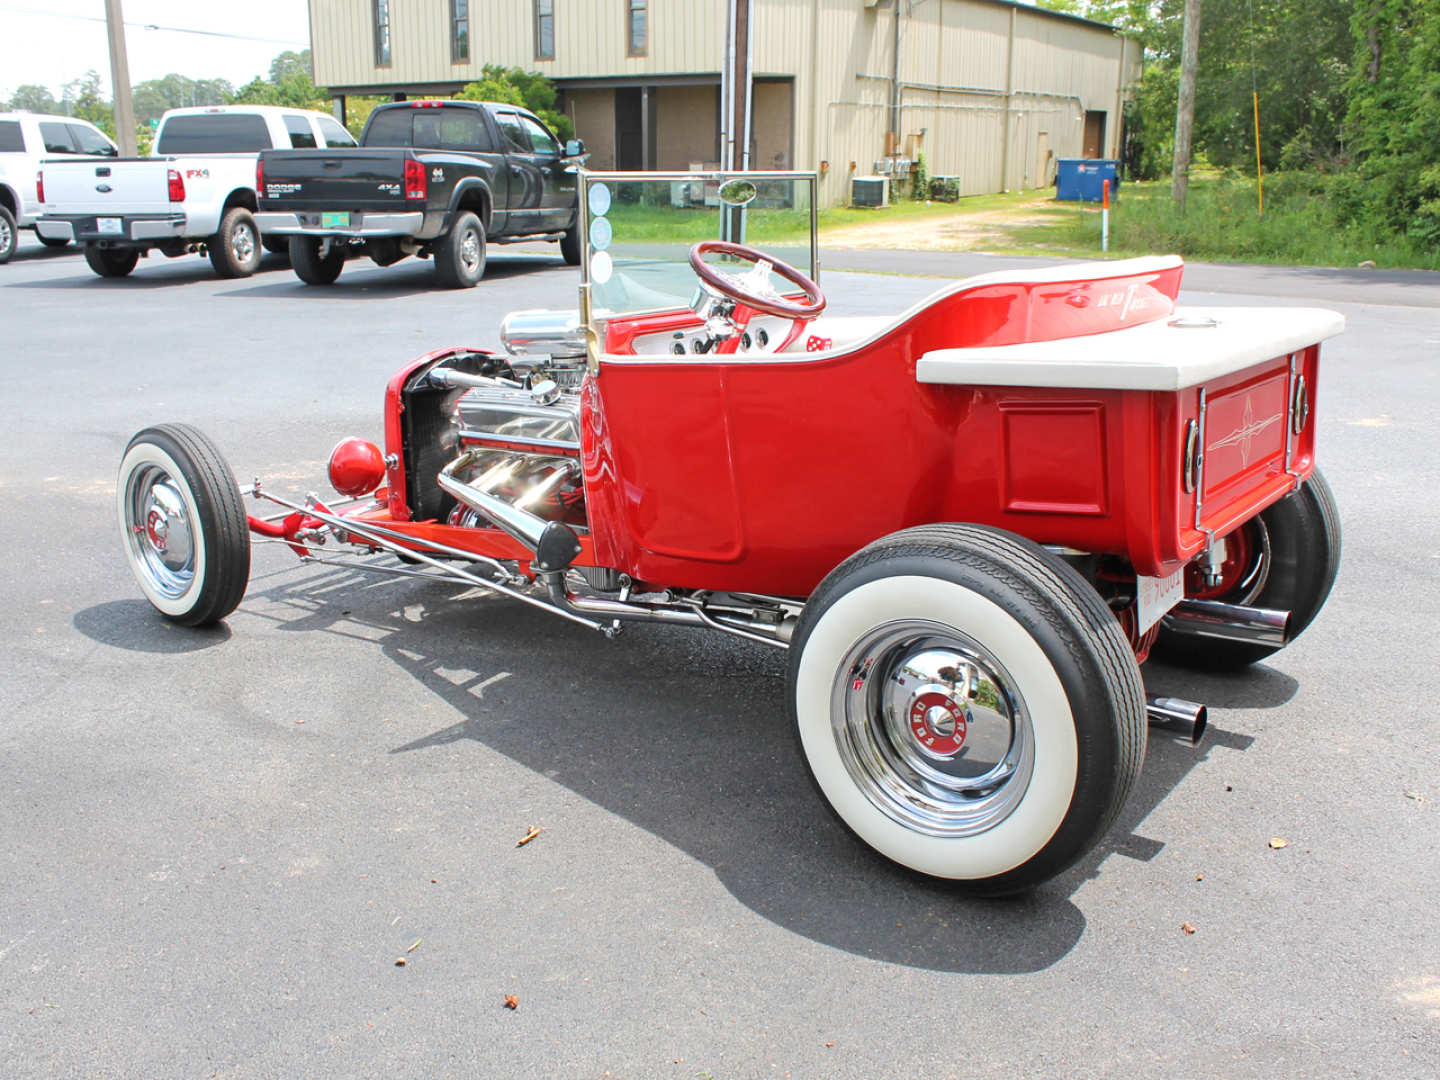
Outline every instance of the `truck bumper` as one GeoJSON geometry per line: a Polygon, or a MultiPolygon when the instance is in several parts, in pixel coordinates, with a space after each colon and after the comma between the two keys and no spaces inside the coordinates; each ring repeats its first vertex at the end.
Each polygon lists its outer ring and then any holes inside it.
{"type": "Polygon", "coordinates": [[[105,242],[124,245],[180,238],[186,235],[186,217],[182,214],[145,217],[90,215],[56,216],[44,215],[36,221],[36,231],[42,237],[83,242],[105,242]]]}
{"type": "Polygon", "coordinates": [[[257,213],[254,218],[262,235],[289,235],[358,237],[409,237],[418,235],[423,230],[424,212],[390,213],[373,213],[351,212],[349,226],[321,225],[322,215],[319,211],[302,213],[270,211],[257,213]]]}

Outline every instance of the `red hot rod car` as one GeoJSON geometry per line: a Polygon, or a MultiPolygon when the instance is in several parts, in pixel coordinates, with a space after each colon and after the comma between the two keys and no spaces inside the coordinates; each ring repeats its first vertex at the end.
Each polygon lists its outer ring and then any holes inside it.
{"type": "Polygon", "coordinates": [[[1213,669],[1247,664],[1275,652],[1303,630],[1326,600],[1339,560],[1338,512],[1313,459],[1319,343],[1344,328],[1340,315],[1317,309],[1176,309],[1182,261],[1168,256],[957,280],[895,318],[833,312],[816,282],[813,175],[585,174],[581,177],[584,253],[578,312],[518,312],[501,330],[508,355],[451,347],[407,363],[385,388],[383,446],[348,438],[334,450],[328,472],[341,499],[292,501],[257,482],[240,488],[212,441],[184,424],[146,428],[127,446],[117,500],[127,557],[144,594],[165,617],[194,626],[225,618],[246,590],[252,537],[290,545],[301,557],[483,587],[611,636],[633,619],[707,628],[788,649],[790,713],[809,770],[829,806],[858,837],[897,863],[992,894],[1026,889],[1066,869],[1103,837],[1143,764],[1148,721],[1200,736],[1204,707],[1145,696],[1138,665],[1152,649],[1213,669]],[[246,516],[245,498],[277,508],[267,516],[246,516]]]}

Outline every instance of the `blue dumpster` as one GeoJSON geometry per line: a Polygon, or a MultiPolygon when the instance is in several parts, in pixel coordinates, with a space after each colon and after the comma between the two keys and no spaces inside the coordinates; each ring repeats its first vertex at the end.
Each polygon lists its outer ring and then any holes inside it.
{"type": "Polygon", "coordinates": [[[1059,159],[1057,165],[1056,200],[1073,201],[1101,201],[1103,194],[1103,181],[1109,179],[1111,196],[1115,195],[1118,189],[1118,159],[1059,159]]]}

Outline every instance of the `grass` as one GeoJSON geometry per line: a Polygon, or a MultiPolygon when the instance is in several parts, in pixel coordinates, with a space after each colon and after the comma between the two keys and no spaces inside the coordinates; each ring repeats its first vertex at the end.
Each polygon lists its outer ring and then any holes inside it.
{"type": "MultiPolygon", "coordinates": [[[[685,208],[616,202],[608,213],[616,236],[629,243],[690,243],[715,237],[715,209],[685,208]]],[[[883,209],[838,207],[820,210],[817,219],[823,245],[825,230],[852,225],[874,225],[882,227],[887,223],[945,219],[961,212],[971,212],[1015,206],[1033,197],[1033,192],[967,198],[958,203],[927,203],[902,199],[883,209]]],[[[797,245],[808,244],[810,223],[808,211],[751,208],[747,215],[747,241],[797,245]]]]}
{"type": "MultiPolygon", "coordinates": [[[[1186,214],[1178,214],[1171,199],[1169,181],[1124,183],[1111,204],[1109,258],[1175,253],[1192,260],[1285,265],[1351,267],[1368,260],[1380,267],[1440,270],[1440,252],[1360,225],[1338,227],[1327,199],[1323,176],[1278,173],[1266,178],[1264,216],[1259,215],[1255,181],[1209,171],[1192,176],[1186,214]]],[[[870,226],[880,231],[896,226],[953,221],[984,213],[985,240],[973,242],[976,249],[1009,254],[1096,258],[1100,253],[1101,209],[1094,203],[1057,202],[1044,189],[964,198],[957,203],[928,203],[902,199],[880,209],[839,207],[818,212],[821,246],[828,231],[849,226],[870,226]]],[[[669,207],[617,203],[609,213],[617,235],[629,242],[689,243],[714,236],[715,214],[669,207]]],[[[805,245],[809,234],[809,211],[750,209],[746,237],[751,244],[805,245]]]]}
{"type": "MultiPolygon", "coordinates": [[[[1184,216],[1175,211],[1168,181],[1124,184],[1111,206],[1109,256],[1116,257],[1174,252],[1194,260],[1287,265],[1353,267],[1368,259],[1379,267],[1440,270],[1440,252],[1418,248],[1397,237],[1360,227],[1338,228],[1323,196],[1312,187],[1277,174],[1267,185],[1264,216],[1260,216],[1255,181],[1206,175],[1192,180],[1184,216]]],[[[1097,205],[1053,202],[1030,208],[1030,216],[1042,220],[1000,226],[1011,242],[1010,253],[1093,257],[1100,252],[1101,212],[1097,205]]]]}

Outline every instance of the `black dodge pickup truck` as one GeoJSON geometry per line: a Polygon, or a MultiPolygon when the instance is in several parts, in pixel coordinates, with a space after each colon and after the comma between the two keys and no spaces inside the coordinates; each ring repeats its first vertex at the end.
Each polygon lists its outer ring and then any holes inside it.
{"type": "Polygon", "coordinates": [[[521,107],[501,103],[426,100],[383,104],[372,112],[357,148],[263,151],[257,164],[258,226],[263,236],[288,236],[291,262],[298,277],[307,284],[331,284],[338,278],[347,256],[358,248],[383,267],[409,255],[434,256],[437,281],[449,287],[473,287],[484,274],[487,241],[504,243],[540,239],[558,241],[567,264],[578,264],[580,256],[576,171],[585,149],[578,139],[561,146],[541,121],[521,107]]]}

